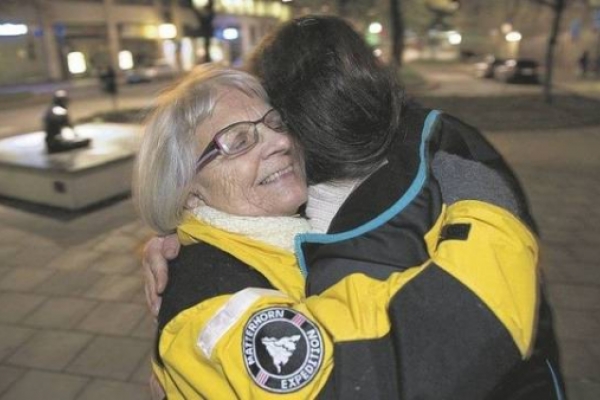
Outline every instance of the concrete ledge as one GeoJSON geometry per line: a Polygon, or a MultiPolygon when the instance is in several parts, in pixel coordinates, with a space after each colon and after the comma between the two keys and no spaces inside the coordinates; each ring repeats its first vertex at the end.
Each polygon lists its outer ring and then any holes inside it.
{"type": "Polygon", "coordinates": [[[142,127],[135,125],[101,123],[80,125],[75,128],[78,136],[92,138],[92,145],[88,148],[63,153],[46,154],[43,132],[34,132],[0,140],[0,195],[30,202],[73,210],[77,210],[130,191],[132,170],[142,127]]]}

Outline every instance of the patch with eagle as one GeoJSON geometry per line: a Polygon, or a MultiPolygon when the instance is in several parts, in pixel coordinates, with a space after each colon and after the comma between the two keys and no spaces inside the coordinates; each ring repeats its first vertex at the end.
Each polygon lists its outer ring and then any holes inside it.
{"type": "Polygon", "coordinates": [[[279,307],[273,307],[258,311],[251,316],[244,328],[242,343],[244,359],[247,370],[256,384],[267,391],[278,393],[289,393],[299,390],[311,381],[316,375],[322,365],[324,349],[323,341],[318,327],[301,313],[292,309],[279,307]]]}

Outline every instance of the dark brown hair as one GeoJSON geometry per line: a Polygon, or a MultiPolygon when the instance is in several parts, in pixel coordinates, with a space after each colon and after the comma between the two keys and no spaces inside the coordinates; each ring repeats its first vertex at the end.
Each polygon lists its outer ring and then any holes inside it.
{"type": "Polygon", "coordinates": [[[340,18],[328,16],[307,16],[287,22],[263,40],[251,58],[249,69],[261,79],[274,106],[279,109],[291,131],[305,148],[308,178],[311,183],[364,177],[380,164],[389,150],[400,123],[402,93],[395,74],[386,68],[373,54],[373,50],[349,24],[340,18]]]}

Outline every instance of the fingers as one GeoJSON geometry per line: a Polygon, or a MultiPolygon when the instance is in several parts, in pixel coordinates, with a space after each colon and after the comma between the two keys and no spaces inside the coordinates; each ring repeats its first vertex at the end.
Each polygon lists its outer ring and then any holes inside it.
{"type": "Polygon", "coordinates": [[[156,290],[160,295],[164,290],[168,280],[168,273],[167,260],[172,260],[179,254],[180,245],[177,237],[175,234],[171,234],[162,238],[161,254],[156,254],[154,258],[152,258],[150,266],[156,282],[156,290]]]}
{"type": "Polygon", "coordinates": [[[167,236],[163,237],[163,253],[167,259],[172,260],[179,254],[180,244],[176,234],[172,234],[167,236]]]}
{"type": "Polygon", "coordinates": [[[152,314],[157,318],[161,300],[160,296],[166,284],[166,278],[160,291],[157,286],[157,280],[155,275],[156,263],[163,263],[166,272],[166,259],[161,254],[164,240],[163,238],[155,237],[146,243],[143,252],[143,257],[142,261],[143,273],[145,284],[144,288],[145,292],[146,300],[152,314]]]}
{"type": "Polygon", "coordinates": [[[152,314],[157,318],[161,303],[161,295],[165,289],[168,279],[168,260],[175,258],[178,254],[180,249],[180,245],[176,235],[172,234],[164,237],[157,237],[153,238],[146,243],[143,253],[143,270],[145,285],[144,289],[147,303],[152,314]]]}
{"type": "Polygon", "coordinates": [[[153,317],[156,319],[158,316],[161,304],[162,298],[158,295],[154,289],[153,284],[147,283],[150,281],[154,281],[153,277],[149,278],[145,277],[146,283],[144,287],[145,294],[147,305],[153,317]]]}

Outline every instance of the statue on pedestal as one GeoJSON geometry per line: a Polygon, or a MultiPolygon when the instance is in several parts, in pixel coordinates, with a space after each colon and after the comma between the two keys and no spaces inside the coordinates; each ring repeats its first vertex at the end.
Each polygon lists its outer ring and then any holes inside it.
{"type": "Polygon", "coordinates": [[[44,128],[46,135],[45,140],[48,153],[54,153],[68,151],[81,148],[88,147],[92,141],[88,138],[80,138],[76,136],[73,138],[66,138],[62,136],[62,129],[68,127],[75,133],[73,126],[70,121],[68,113],[68,107],[69,99],[66,90],[59,90],[54,93],[52,102],[44,116],[44,128]]]}

